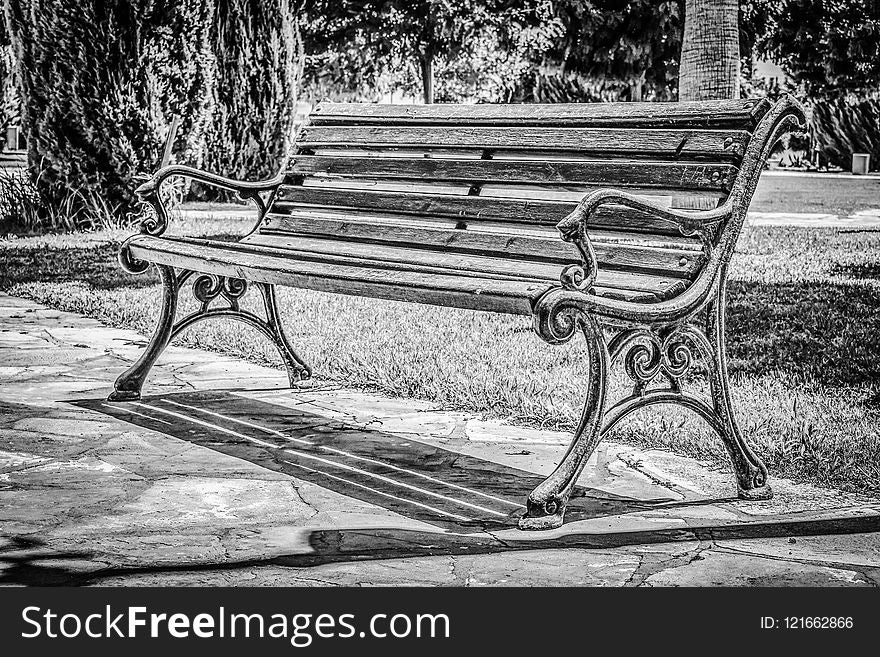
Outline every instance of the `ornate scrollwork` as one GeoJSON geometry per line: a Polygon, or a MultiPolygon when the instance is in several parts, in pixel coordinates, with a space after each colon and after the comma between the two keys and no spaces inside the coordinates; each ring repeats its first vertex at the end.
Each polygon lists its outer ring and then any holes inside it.
{"type": "Polygon", "coordinates": [[[165,231],[168,224],[168,218],[163,205],[160,203],[151,203],[152,212],[145,212],[140,223],[140,229],[141,233],[153,236],[161,236],[165,231]]]}
{"type": "Polygon", "coordinates": [[[192,285],[194,297],[203,304],[209,303],[219,295],[222,288],[220,277],[212,274],[204,274],[197,277],[192,285]]]}
{"type": "Polygon", "coordinates": [[[130,249],[131,237],[120,247],[117,257],[120,266],[127,272],[133,274],[142,274],[149,268],[150,264],[149,262],[137,259],[132,256],[130,249]]]}
{"type": "Polygon", "coordinates": [[[240,278],[182,270],[174,278],[174,293],[175,297],[191,279],[192,294],[201,306],[178,320],[170,329],[171,339],[197,322],[214,318],[232,319],[249,325],[259,330],[276,345],[285,363],[291,383],[307,379],[311,376],[311,371],[294,350],[281,324],[274,287],[266,283],[258,282],[253,283],[262,297],[265,314],[264,318],[249,310],[240,307],[239,301],[250,289],[248,282],[240,278]],[[219,299],[225,300],[227,305],[217,304],[212,307],[212,303],[219,299]]]}
{"type": "Polygon", "coordinates": [[[579,319],[583,311],[576,306],[564,303],[555,303],[553,291],[543,296],[535,308],[533,316],[534,329],[541,338],[550,344],[562,344],[571,340],[577,332],[579,319]]]}
{"type": "Polygon", "coordinates": [[[564,289],[574,291],[590,291],[598,274],[598,267],[595,253],[586,231],[586,222],[580,220],[580,212],[576,210],[564,220],[557,225],[563,240],[574,244],[581,255],[582,262],[568,265],[562,271],[560,275],[560,283],[564,289]]]}
{"type": "Polygon", "coordinates": [[[695,356],[705,356],[708,345],[705,335],[694,326],[689,324],[671,326],[657,331],[644,327],[627,330],[617,335],[610,345],[613,360],[622,359],[625,372],[636,385],[636,391],[640,392],[661,374],[667,378],[674,389],[678,389],[680,379],[688,373],[694,365],[695,356]]]}
{"type": "Polygon", "coordinates": [[[154,178],[139,186],[136,190],[136,194],[142,202],[149,205],[152,211],[148,211],[144,213],[141,219],[139,227],[141,233],[153,236],[161,236],[165,231],[168,224],[168,217],[164,205],[160,197],[159,191],[162,179],[154,178]]]}
{"type": "Polygon", "coordinates": [[[683,376],[691,367],[693,358],[689,345],[678,336],[674,334],[670,334],[661,341],[653,335],[647,340],[634,344],[624,358],[624,366],[627,373],[634,381],[647,383],[654,379],[661,372],[671,379],[677,379],[683,376]]]}
{"type": "Polygon", "coordinates": [[[239,298],[245,295],[247,291],[247,281],[239,278],[225,277],[223,280],[223,293],[225,297],[231,301],[239,298]]]}
{"type": "Polygon", "coordinates": [[[697,216],[692,217],[682,217],[677,220],[679,233],[683,236],[688,237],[698,237],[705,247],[711,246],[711,240],[714,233],[714,226],[703,221],[697,216]]]}
{"type": "Polygon", "coordinates": [[[243,279],[219,276],[212,274],[202,274],[195,279],[192,285],[194,297],[203,304],[203,311],[215,299],[221,296],[229,302],[231,309],[238,310],[238,300],[247,293],[247,282],[243,279]]]}
{"type": "Polygon", "coordinates": [[[709,403],[703,397],[683,391],[682,381],[699,359],[711,371],[717,364],[714,359],[713,350],[706,333],[693,323],[680,323],[660,328],[639,327],[625,330],[617,334],[609,344],[612,362],[622,361],[624,370],[633,383],[633,390],[608,408],[602,431],[603,435],[616,425],[621,419],[640,408],[659,403],[675,403],[691,410],[704,418],[720,435],[724,435],[726,429],[714,403],[709,403]],[[667,384],[653,385],[661,375],[667,379],[667,384]]]}
{"type": "Polygon", "coordinates": [[[591,288],[593,282],[580,264],[572,264],[565,267],[560,275],[560,283],[566,289],[580,291],[585,291],[591,288]]]}

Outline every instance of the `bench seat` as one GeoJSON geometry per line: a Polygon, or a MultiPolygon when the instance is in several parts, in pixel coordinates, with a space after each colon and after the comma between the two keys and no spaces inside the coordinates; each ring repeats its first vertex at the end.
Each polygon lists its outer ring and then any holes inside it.
{"type": "MultiPolygon", "coordinates": [[[[243,279],[321,291],[524,315],[532,314],[535,302],[548,290],[557,286],[564,265],[575,262],[573,257],[558,263],[531,260],[524,257],[500,257],[490,252],[444,251],[390,243],[381,243],[297,236],[278,237],[255,234],[235,243],[194,238],[138,236],[130,242],[131,253],[137,259],[243,279]]],[[[685,290],[689,280],[673,276],[607,269],[599,272],[594,290],[598,296],[637,303],[648,303],[666,300],[685,290]]],[[[523,235],[522,241],[540,242],[541,238],[523,235]]],[[[566,244],[556,237],[552,244],[566,244]]]]}

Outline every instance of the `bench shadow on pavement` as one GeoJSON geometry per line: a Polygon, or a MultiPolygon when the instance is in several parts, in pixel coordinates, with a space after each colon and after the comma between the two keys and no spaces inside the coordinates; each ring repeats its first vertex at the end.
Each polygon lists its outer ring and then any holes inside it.
{"type": "MultiPolygon", "coordinates": [[[[392,433],[317,414],[308,410],[260,400],[249,394],[237,394],[226,389],[149,396],[138,402],[110,404],[102,400],[80,401],[76,405],[274,470],[446,531],[466,533],[514,528],[523,511],[526,495],[544,479],[536,474],[416,440],[413,434],[392,433]]],[[[627,513],[674,502],[672,495],[655,500],[639,500],[578,487],[569,506],[568,521],[627,513]]]]}
{"type": "MultiPolygon", "coordinates": [[[[286,474],[433,526],[435,530],[402,527],[334,528],[310,530],[306,545],[296,552],[249,559],[78,570],[64,566],[64,561],[90,562],[89,552],[58,554],[33,535],[11,538],[0,550],[0,584],[87,585],[113,578],[166,573],[227,572],[265,566],[303,568],[335,563],[463,554],[474,555],[542,549],[606,549],[665,543],[880,532],[880,516],[811,519],[795,516],[764,516],[760,522],[732,522],[657,529],[564,529],[553,534],[500,532],[515,527],[525,497],[541,476],[418,441],[409,436],[364,428],[298,409],[260,401],[231,391],[204,391],[151,396],[138,403],[108,405],[102,400],[81,400],[78,405],[286,474]]],[[[579,487],[572,500],[565,523],[648,511],[680,507],[725,503],[732,499],[636,499],[579,487]]]]}
{"type": "Polygon", "coordinates": [[[63,565],[64,560],[87,561],[96,556],[86,551],[63,553],[44,549],[44,543],[32,536],[15,537],[4,547],[0,548],[0,585],[57,586],[100,585],[107,580],[145,575],[215,573],[227,573],[265,567],[288,568],[307,568],[330,564],[451,555],[478,555],[546,549],[590,549],[599,550],[690,541],[709,542],[727,540],[839,535],[880,532],[880,516],[861,516],[848,518],[829,518],[805,520],[777,520],[755,523],[704,526],[685,529],[663,529],[589,534],[580,533],[539,540],[517,540],[505,537],[503,541],[484,534],[465,535],[392,528],[338,529],[314,530],[309,533],[309,552],[246,559],[139,566],[118,566],[86,570],[76,570],[63,565]]]}

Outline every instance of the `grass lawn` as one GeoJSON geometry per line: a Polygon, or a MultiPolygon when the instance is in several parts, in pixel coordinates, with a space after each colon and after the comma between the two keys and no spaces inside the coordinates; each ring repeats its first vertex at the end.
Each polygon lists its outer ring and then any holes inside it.
{"type": "MultiPolygon", "coordinates": [[[[746,227],[733,261],[728,313],[730,366],[735,407],[743,429],[774,475],[880,495],[880,232],[776,227],[746,227]]],[[[290,335],[302,356],[313,366],[317,377],[398,396],[432,400],[439,407],[466,410],[534,426],[571,429],[579,413],[585,381],[582,339],[551,348],[534,335],[526,318],[283,289],[279,291],[290,335]]],[[[115,257],[122,231],[0,240],[0,290],[150,335],[158,311],[159,297],[155,272],[133,277],[117,267],[115,257]]],[[[642,446],[659,446],[728,466],[721,443],[698,418],[673,406],[641,410],[613,431],[612,439],[642,446]]],[[[201,323],[181,338],[188,345],[223,351],[281,367],[271,345],[255,332],[237,323],[201,323]]],[[[219,236],[244,231],[244,221],[202,219],[183,227],[186,233],[219,236]]],[[[849,213],[852,194],[840,193],[840,214],[849,213]]],[[[768,185],[789,185],[791,178],[767,177],[768,185]]],[[[769,210],[759,197],[752,210],[769,210]]]]}
{"type": "Polygon", "coordinates": [[[844,175],[827,176],[810,174],[790,175],[765,175],[761,179],[750,207],[751,211],[768,212],[830,213],[846,216],[863,209],[880,208],[880,177],[873,176],[869,177],[844,175]]]}

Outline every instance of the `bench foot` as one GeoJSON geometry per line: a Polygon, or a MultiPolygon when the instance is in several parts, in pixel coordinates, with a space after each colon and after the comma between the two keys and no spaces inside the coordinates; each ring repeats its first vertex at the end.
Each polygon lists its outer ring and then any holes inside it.
{"type": "Polygon", "coordinates": [[[557,500],[545,502],[543,507],[540,507],[529,498],[527,502],[527,511],[525,515],[521,517],[518,523],[519,530],[528,531],[539,531],[558,528],[562,526],[564,518],[565,506],[566,505],[557,500]]]}
{"type": "Polygon", "coordinates": [[[581,327],[588,344],[588,385],[585,402],[580,420],[569,448],[553,473],[533,490],[528,497],[526,514],[519,520],[519,528],[523,530],[543,530],[556,528],[562,525],[567,504],[575,483],[592,453],[600,441],[606,394],[606,383],[608,374],[609,356],[601,328],[593,317],[576,311],[569,311],[568,316],[551,316],[548,321],[557,322],[556,327],[544,327],[554,333],[557,342],[570,338],[577,326],[581,327]]]}
{"type": "Polygon", "coordinates": [[[113,390],[115,391],[108,396],[107,401],[112,402],[120,402],[137,401],[141,399],[141,394],[139,391],[127,390],[113,390]]]}
{"type": "Polygon", "coordinates": [[[738,495],[739,499],[756,501],[767,500],[771,499],[773,495],[772,489],[768,483],[763,486],[749,489],[738,488],[738,495]]]}
{"type": "Polygon", "coordinates": [[[114,392],[108,397],[108,401],[113,402],[134,401],[140,399],[142,386],[152,367],[170,341],[174,334],[174,322],[177,311],[178,291],[177,278],[173,268],[165,265],[157,265],[163,287],[162,303],[159,320],[156,329],[145,350],[137,361],[122,374],[117,379],[114,384],[114,392]]]}

